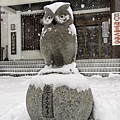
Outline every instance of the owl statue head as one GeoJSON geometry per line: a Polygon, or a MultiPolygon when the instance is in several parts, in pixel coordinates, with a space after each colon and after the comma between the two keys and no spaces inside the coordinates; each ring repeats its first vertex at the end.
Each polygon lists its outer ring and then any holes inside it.
{"type": "Polygon", "coordinates": [[[43,20],[43,24],[49,26],[57,25],[61,25],[68,24],[69,25],[73,23],[73,15],[72,10],[70,6],[70,3],[62,2],[58,2],[51,4],[44,7],[45,14],[44,15],[43,20]]]}

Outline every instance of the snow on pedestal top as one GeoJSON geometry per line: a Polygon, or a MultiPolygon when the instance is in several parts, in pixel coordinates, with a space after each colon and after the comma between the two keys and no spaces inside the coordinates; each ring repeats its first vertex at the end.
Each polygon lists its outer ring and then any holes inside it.
{"type": "Polygon", "coordinates": [[[65,65],[61,68],[54,68],[46,66],[45,68],[38,73],[38,75],[33,77],[30,84],[36,86],[36,88],[40,87],[43,91],[43,87],[46,85],[51,85],[53,86],[53,90],[55,90],[57,87],[64,86],[64,85],[70,87],[68,88],[77,89],[78,92],[83,91],[84,91],[90,88],[88,79],[84,76],[80,74],[76,67],[76,64],[75,63],[71,63],[73,64],[65,65]],[[48,74],[45,74],[46,73],[48,74]]]}
{"type": "Polygon", "coordinates": [[[76,68],[76,64],[77,63],[73,62],[70,64],[62,66],[64,67],[58,68],[54,68],[51,66],[47,66],[47,65],[43,68],[45,69],[43,69],[37,74],[40,75],[50,73],[61,73],[66,74],[75,73],[79,73],[78,69],[76,68]]]}

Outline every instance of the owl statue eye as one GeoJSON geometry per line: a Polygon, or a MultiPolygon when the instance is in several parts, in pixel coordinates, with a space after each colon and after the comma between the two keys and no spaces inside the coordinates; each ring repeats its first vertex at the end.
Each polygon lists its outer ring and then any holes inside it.
{"type": "Polygon", "coordinates": [[[56,18],[59,23],[63,23],[67,21],[68,19],[69,21],[69,15],[61,14],[60,16],[56,16],[56,18]]]}
{"type": "Polygon", "coordinates": [[[53,18],[49,15],[47,18],[47,20],[49,20],[53,18]]]}
{"type": "Polygon", "coordinates": [[[52,21],[53,20],[51,15],[49,15],[43,19],[44,21],[43,20],[44,24],[50,24],[52,21]]]}
{"type": "Polygon", "coordinates": [[[65,17],[65,15],[60,15],[60,19],[64,19],[65,17]]]}

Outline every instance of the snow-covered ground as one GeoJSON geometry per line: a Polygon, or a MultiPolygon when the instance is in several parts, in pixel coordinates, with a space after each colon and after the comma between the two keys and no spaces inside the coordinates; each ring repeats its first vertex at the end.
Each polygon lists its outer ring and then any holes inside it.
{"type": "MultiPolygon", "coordinates": [[[[88,77],[91,87],[93,93],[94,101],[94,108],[93,113],[95,120],[120,120],[120,75],[114,74],[110,74],[109,77],[103,78],[100,76],[96,76],[88,77]]],[[[30,82],[30,79],[33,77],[28,76],[30,77],[25,76],[27,77],[0,77],[0,120],[30,120],[30,119],[27,113],[26,108],[25,102],[27,89],[30,82]]]]}

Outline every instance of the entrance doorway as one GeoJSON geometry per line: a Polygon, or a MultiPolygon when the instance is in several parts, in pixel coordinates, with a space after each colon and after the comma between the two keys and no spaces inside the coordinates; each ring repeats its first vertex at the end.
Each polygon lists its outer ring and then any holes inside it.
{"type": "Polygon", "coordinates": [[[78,45],[77,58],[78,59],[93,59],[110,58],[111,56],[111,47],[110,36],[107,34],[109,34],[108,31],[106,36],[103,35],[105,34],[104,31],[105,28],[102,26],[103,23],[100,24],[98,24],[86,26],[81,26],[76,28],[77,30],[78,45]]]}

